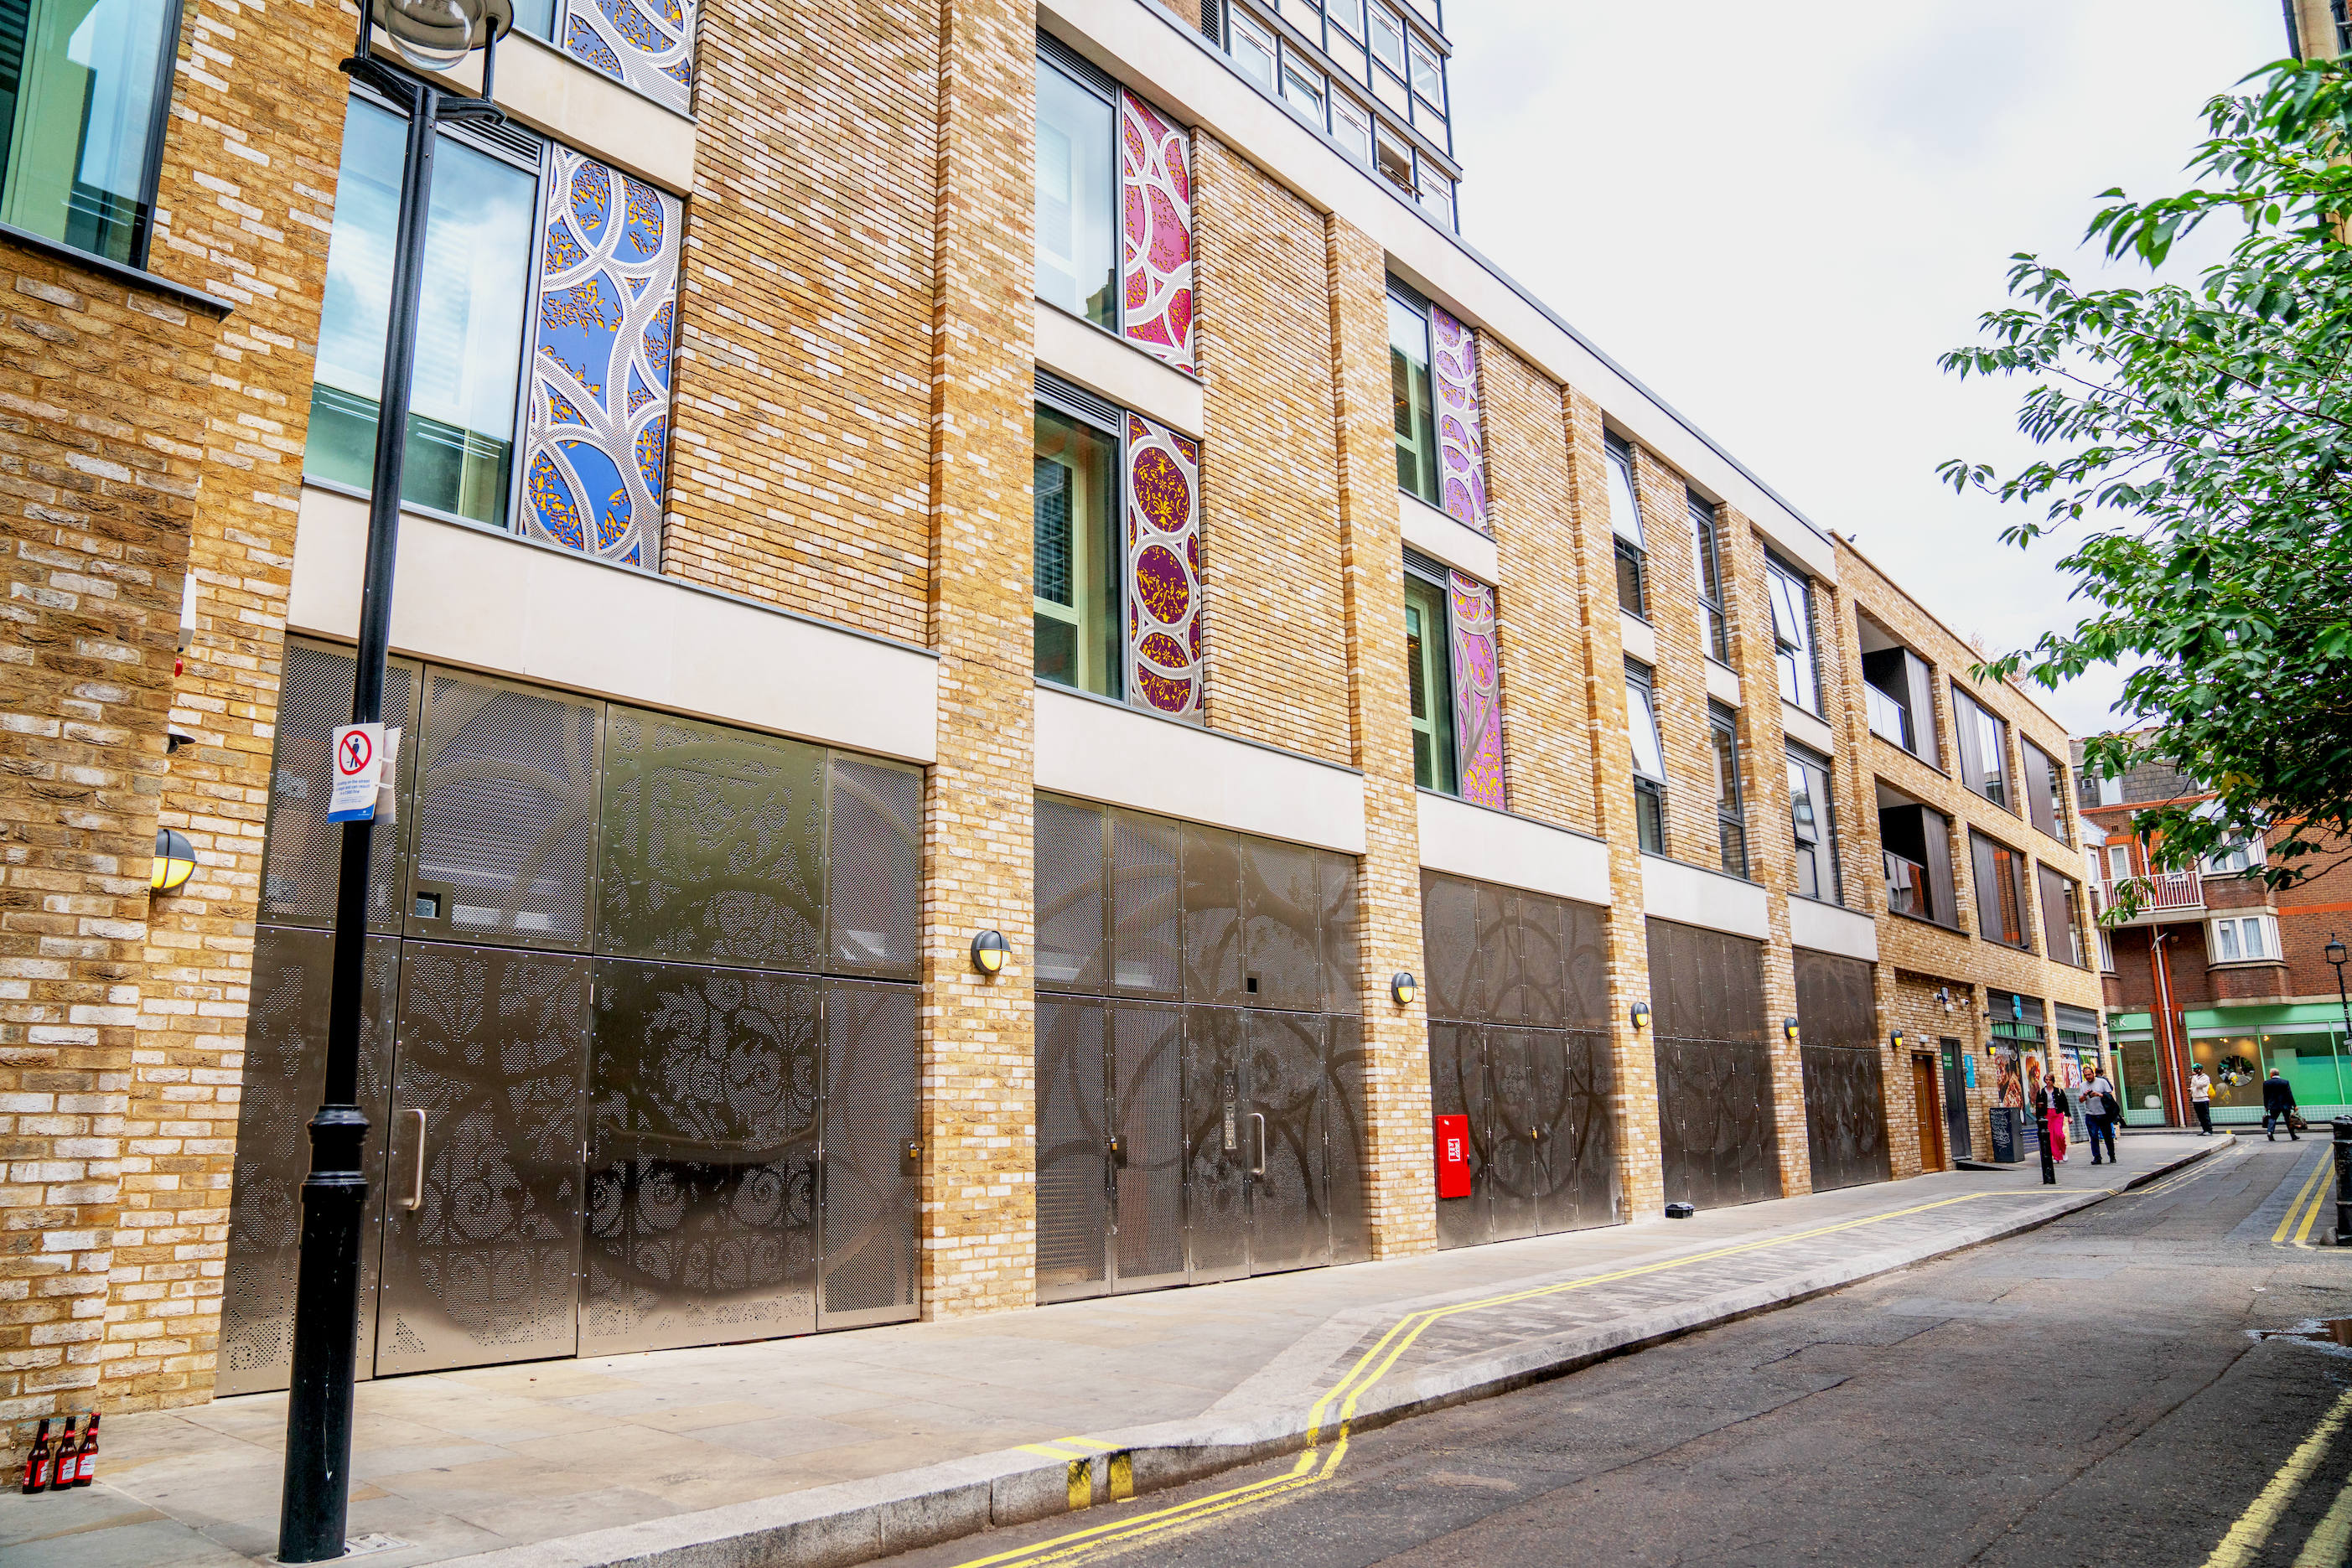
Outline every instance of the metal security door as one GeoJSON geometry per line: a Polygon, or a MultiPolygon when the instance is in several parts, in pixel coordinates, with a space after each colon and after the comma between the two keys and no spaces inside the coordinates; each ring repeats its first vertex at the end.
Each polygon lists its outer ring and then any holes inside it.
{"type": "Polygon", "coordinates": [[[1436,1201],[1436,1226],[1440,1247],[1476,1246],[1491,1239],[1488,1148],[1493,1115],[1482,1025],[1433,1019],[1428,1026],[1433,1111],[1435,1115],[1461,1115],[1468,1124],[1467,1155],[1471,1186],[1470,1196],[1436,1201]]]}
{"type": "Polygon", "coordinates": [[[1881,1051],[1876,1036],[1872,966],[1865,961],[1800,948],[1793,952],[1793,965],[1801,1036],[1801,1063],[1812,1184],[1817,1191],[1891,1180],[1881,1051]]]}
{"type": "Polygon", "coordinates": [[[819,1328],[830,1329],[908,1320],[917,1314],[917,1216],[919,1144],[918,992],[911,985],[836,980],[827,983],[824,1009],[826,1037],[821,1175],[819,1328]]]}
{"type": "Polygon", "coordinates": [[[576,1353],[590,961],[586,956],[412,941],[404,953],[395,1039],[383,1275],[376,1351],[378,1375],[436,1370],[576,1353]]]}
{"type": "Polygon", "coordinates": [[[1938,1040],[1943,1086],[1943,1105],[1948,1149],[1952,1159],[1973,1158],[1961,1040],[1944,1037],[1938,1040]]]}
{"type": "Polygon", "coordinates": [[[1116,1085],[1113,1113],[1117,1140],[1112,1176],[1115,1197],[1114,1288],[1124,1291],[1184,1283],[1184,1145],[1181,1094],[1182,1012],[1175,1007],[1121,1004],[1112,1010],[1112,1051],[1116,1085]]]}
{"type": "Polygon", "coordinates": [[[1189,1273],[1194,1284],[1245,1277],[1250,1270],[1250,1173],[1256,1147],[1255,1129],[1246,1122],[1244,1014],[1233,1009],[1189,1007],[1183,1010],[1182,1083],[1189,1273]]]}
{"type": "Polygon", "coordinates": [[[1535,1081],[1541,1181],[1538,1228],[1545,1234],[1616,1223],[1619,1218],[1612,1140],[1608,1110],[1612,1076],[1605,1036],[1589,1030],[1536,1032],[1535,1081]]]}
{"type": "Polygon", "coordinates": [[[1500,1240],[1533,1236],[1539,1230],[1539,1201],[1546,1180],[1543,1145],[1550,1128],[1538,1080],[1543,1076],[1538,1030],[1491,1025],[1485,1030],[1492,1118],[1486,1174],[1490,1202],[1488,1239],[1500,1240]]]}
{"type": "Polygon", "coordinates": [[[1246,1126],[1241,1129],[1250,1171],[1248,1265],[1253,1275],[1324,1265],[1329,1261],[1330,1240],[1326,1193],[1326,1165],[1320,1110],[1324,1074],[1324,1020],[1319,1015],[1261,1011],[1247,1014],[1248,1055],[1243,1087],[1246,1126]]]}
{"type": "Polygon", "coordinates": [[[1755,941],[1653,918],[1647,922],[1664,1197],[1705,1207],[1746,1203],[1780,1196],[1777,1144],[1759,968],[1761,946],[1755,941]]]}
{"type": "Polygon", "coordinates": [[[1100,1294],[1110,1287],[1109,1245],[1113,1198],[1104,1082],[1108,1009],[1098,1001],[1040,993],[1036,998],[1036,1287],[1040,1301],[1062,1301],[1100,1294]]]}

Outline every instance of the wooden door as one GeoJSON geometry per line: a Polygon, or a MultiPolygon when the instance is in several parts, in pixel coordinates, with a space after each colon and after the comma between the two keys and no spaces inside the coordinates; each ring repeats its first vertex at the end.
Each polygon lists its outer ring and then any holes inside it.
{"type": "Polygon", "coordinates": [[[1916,1116],[1918,1129],[1918,1145],[1923,1171],[1939,1171],[1946,1167],[1941,1113],[1937,1103],[1937,1072],[1933,1057],[1915,1055],[1911,1060],[1916,1116]]]}

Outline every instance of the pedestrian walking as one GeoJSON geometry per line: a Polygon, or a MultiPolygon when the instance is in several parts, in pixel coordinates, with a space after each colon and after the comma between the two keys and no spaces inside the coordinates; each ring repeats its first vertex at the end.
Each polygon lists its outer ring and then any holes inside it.
{"type": "Polygon", "coordinates": [[[2264,1123],[2267,1141],[2275,1141],[2275,1134],[2280,1124],[2284,1124],[2292,1141],[2301,1141],[2293,1121],[2298,1109],[2291,1085],[2284,1079],[2281,1070],[2273,1068],[2263,1085],[2264,1123]]]}
{"type": "Polygon", "coordinates": [[[2094,1166],[2101,1164],[2100,1148],[2104,1140],[2107,1164],[2119,1163],[2115,1139],[2115,1127],[2121,1118],[2121,1103],[2116,1086],[2095,1064],[2083,1087],[2082,1097],[2088,1138],[2092,1151],[2094,1166]]]}
{"type": "Polygon", "coordinates": [[[2211,1080],[2201,1064],[2194,1064],[2189,1081],[2190,1102],[2200,1129],[2200,1135],[2210,1135],[2212,1130],[2210,1109],[2211,1080]]]}
{"type": "Polygon", "coordinates": [[[2067,1092],[2062,1085],[2053,1081],[2049,1088],[2044,1120],[2053,1157],[2055,1162],[2063,1163],[2067,1159],[2069,1117],[2073,1108],[2067,1092]]]}

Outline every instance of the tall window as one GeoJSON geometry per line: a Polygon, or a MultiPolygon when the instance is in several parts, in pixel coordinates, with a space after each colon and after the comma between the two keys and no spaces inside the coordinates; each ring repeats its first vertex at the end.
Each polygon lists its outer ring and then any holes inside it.
{"type": "Polygon", "coordinates": [[[1767,557],[1767,570],[1781,698],[1817,715],[1820,708],[1810,580],[1775,559],[1767,557]]]}
{"type": "Polygon", "coordinates": [[[1896,796],[1884,786],[1879,786],[1879,823],[1890,911],[1930,921],[1954,930],[1960,928],[1952,864],[1949,819],[1926,806],[1896,796]]]}
{"type": "Polygon", "coordinates": [[[1633,777],[1638,843],[1643,852],[1662,855],[1666,852],[1663,802],[1666,779],[1661,739],[1655,715],[1653,673],[1647,666],[1627,661],[1628,718],[1633,777]]]}
{"type": "Polygon", "coordinates": [[[2027,899],[2024,872],[2025,858],[2016,851],[1971,830],[1970,840],[1972,867],[1975,876],[1979,933],[1985,940],[2023,949],[2029,946],[2025,915],[2027,899]]]}
{"type": "Polygon", "coordinates": [[[2210,922],[2211,961],[2218,963],[2275,961],[2282,956],[2273,916],[2257,915],[2220,918],[2210,922]]]}
{"type": "Polygon", "coordinates": [[[1410,721],[1413,737],[1416,786],[1449,794],[1459,793],[1446,588],[1408,570],[1404,579],[1410,721]]]}
{"type": "Polygon", "coordinates": [[[2007,724],[1989,712],[1955,684],[1953,695],[1963,783],[1968,789],[1992,802],[2015,811],[2007,767],[2007,724]]]}
{"type": "Polygon", "coordinates": [[[1694,546],[1696,583],[1706,653],[1719,662],[1729,663],[1728,625],[1723,602],[1719,536],[1716,508],[1691,491],[1687,496],[1694,546]]]}
{"type": "Polygon", "coordinates": [[[1227,32],[1229,51],[1237,64],[1268,93],[1276,91],[1277,47],[1273,33],[1236,7],[1229,12],[1227,32]]]}
{"type": "Polygon", "coordinates": [[[1433,505],[1440,503],[1439,459],[1432,390],[1430,323],[1424,306],[1391,292],[1388,298],[1391,340],[1397,477],[1400,489],[1433,505]]]}
{"type": "Polygon", "coordinates": [[[1935,766],[1939,766],[1931,667],[1908,648],[1898,644],[1866,617],[1857,617],[1857,628],[1862,647],[1863,689],[1871,732],[1935,766]]]}
{"type": "Polygon", "coordinates": [[[1788,777],[1790,794],[1798,892],[1803,896],[1832,903],[1842,902],[1832,794],[1826,760],[1809,751],[1791,747],[1788,758],[1788,777]]]}
{"type": "Polygon", "coordinates": [[[2048,957],[2080,967],[2087,967],[2079,927],[2080,898],[2074,882],[2046,863],[2038,867],[2045,951],[2048,957]]]}
{"type": "Polygon", "coordinates": [[[2043,832],[2064,842],[2066,837],[2061,804],[2063,799],[2063,778],[2060,764],[2033,742],[2021,736],[2025,788],[2031,821],[2043,832]]]}
{"type": "Polygon", "coordinates": [[[1629,444],[1612,434],[1605,437],[1605,462],[1611,525],[1612,529],[1620,607],[1637,617],[1647,618],[1645,537],[1638,499],[1633,453],[1629,444]]]}
{"type": "Polygon", "coordinates": [[[0,10],[0,126],[6,128],[5,177],[0,177],[0,221],[124,265],[143,266],[149,235],[160,120],[167,110],[180,6],[171,0],[21,0],[0,10]]]}
{"type": "Polygon", "coordinates": [[[1039,403],[1035,410],[1034,518],[1034,671],[1036,677],[1109,697],[1120,696],[1120,550],[1117,530],[1118,445],[1118,437],[1056,408],[1039,403]]]}
{"type": "Polygon", "coordinates": [[[1709,714],[1717,798],[1717,802],[1722,867],[1727,873],[1743,877],[1748,873],[1735,712],[1720,703],[1709,702],[1709,714]]]}
{"type": "MultiPolygon", "coordinates": [[[[403,501],[495,526],[508,526],[526,308],[531,286],[537,173],[445,132],[437,146],[425,245],[426,287],[422,291],[403,488],[403,501]]],[[[346,118],[305,459],[306,475],[362,489],[371,486],[406,127],[402,116],[354,98],[346,118]]]]}
{"type": "Polygon", "coordinates": [[[1093,85],[1082,82],[1042,57],[1038,62],[1035,163],[1034,292],[1043,300],[1108,329],[1116,329],[1118,267],[1118,172],[1115,159],[1118,134],[1116,104],[1093,85]]]}

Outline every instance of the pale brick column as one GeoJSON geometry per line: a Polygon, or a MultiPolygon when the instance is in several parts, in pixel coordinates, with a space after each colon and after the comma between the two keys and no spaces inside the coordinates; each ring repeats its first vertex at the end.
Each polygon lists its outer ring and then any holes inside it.
{"type": "Polygon", "coordinates": [[[1035,11],[1022,0],[946,0],[941,15],[938,257],[932,373],[932,644],[941,654],[939,756],[926,787],[921,1019],[923,1166],[919,1221],[924,1317],[934,1319],[1031,1305],[1034,1301],[1034,697],[1031,478],[1034,349],[1031,298],[1035,11]],[[967,953],[973,932],[1000,929],[1012,946],[1012,962],[993,979],[975,972],[967,953]]]}
{"type": "Polygon", "coordinates": [[[1608,916],[1609,1031],[1612,1059],[1612,1114],[1622,1211],[1628,1219],[1655,1218],[1661,1211],[1664,1195],[1656,1063],[1652,1031],[1632,1027],[1631,1007],[1650,998],[1643,884],[1633,799],[1624,672],[1607,486],[1601,411],[1598,404],[1570,390],[1564,394],[1579,600],[1577,616],[1589,685],[1586,755],[1579,760],[1592,777],[1594,829],[1608,841],[1613,899],[1608,916]]]}
{"type": "Polygon", "coordinates": [[[1360,952],[1367,1071],[1367,1199],[1376,1259],[1425,1252],[1435,1248],[1433,1133],[1425,1004],[1399,1009],[1389,993],[1389,979],[1397,970],[1425,972],[1420,901],[1417,802],[1413,780],[1403,628],[1402,548],[1396,490],[1384,254],[1376,242],[1335,216],[1327,221],[1339,478],[1339,514],[1354,765],[1364,772],[1368,850],[1360,863],[1360,952]]]}

